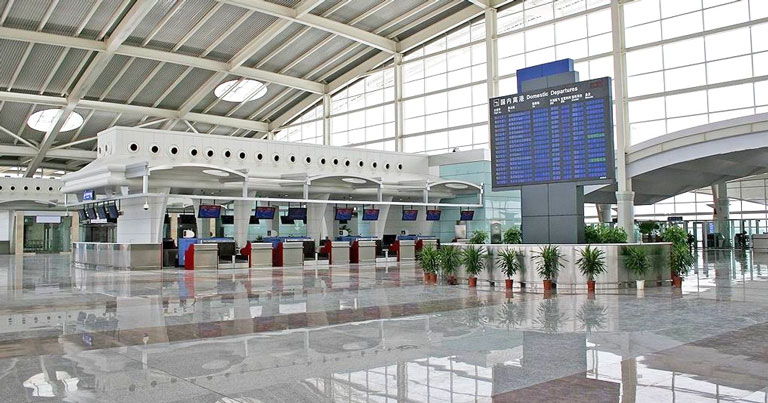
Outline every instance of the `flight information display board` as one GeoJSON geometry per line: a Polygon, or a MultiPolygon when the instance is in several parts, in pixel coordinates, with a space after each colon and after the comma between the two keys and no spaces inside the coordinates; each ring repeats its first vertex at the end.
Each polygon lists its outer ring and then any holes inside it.
{"type": "Polygon", "coordinates": [[[493,189],[513,188],[524,185],[563,182],[597,183],[612,180],[615,176],[613,134],[611,79],[607,77],[545,89],[490,99],[490,127],[493,181],[493,189]]]}

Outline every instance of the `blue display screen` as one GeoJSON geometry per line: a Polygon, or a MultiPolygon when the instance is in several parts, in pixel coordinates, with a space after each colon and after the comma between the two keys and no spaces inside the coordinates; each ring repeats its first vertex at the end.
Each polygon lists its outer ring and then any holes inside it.
{"type": "Polygon", "coordinates": [[[441,210],[427,210],[426,213],[426,220],[429,221],[439,221],[441,217],[441,210]]]}
{"type": "Polygon", "coordinates": [[[99,219],[106,219],[108,218],[106,209],[105,205],[101,204],[103,205],[97,205],[96,208],[96,212],[99,219]]]}
{"type": "Polygon", "coordinates": [[[119,216],[119,212],[116,205],[114,204],[108,204],[106,213],[107,211],[108,218],[113,219],[117,219],[119,216]]]}
{"type": "Polygon", "coordinates": [[[200,204],[198,212],[198,218],[219,218],[221,213],[221,206],[217,205],[206,205],[200,204]]]}
{"type": "Polygon", "coordinates": [[[307,209],[305,208],[290,208],[289,207],[287,216],[291,219],[294,220],[305,220],[307,217],[307,209]]]}
{"type": "Polygon", "coordinates": [[[339,221],[344,221],[351,220],[353,213],[353,209],[349,208],[337,208],[335,214],[335,219],[339,221]]]}
{"type": "Polygon", "coordinates": [[[491,123],[490,127],[493,175],[493,189],[501,189],[530,184],[565,182],[607,182],[615,176],[611,85],[610,77],[571,84],[491,99],[491,123]]]}
{"type": "Polygon", "coordinates": [[[363,218],[361,218],[365,221],[374,221],[378,220],[379,216],[379,209],[364,209],[363,214],[363,218]]]}
{"type": "Polygon", "coordinates": [[[90,201],[95,200],[95,194],[94,190],[90,189],[84,191],[82,199],[84,201],[90,201]]]}
{"type": "Polygon", "coordinates": [[[275,211],[275,207],[257,207],[255,213],[255,217],[258,219],[270,219],[270,220],[274,218],[275,211]]]}
{"type": "Polygon", "coordinates": [[[402,221],[416,221],[418,214],[418,210],[408,209],[409,210],[404,209],[402,213],[402,221]]]}
{"type": "Polygon", "coordinates": [[[460,211],[460,220],[463,221],[472,221],[474,216],[474,211],[470,210],[460,211]]]}

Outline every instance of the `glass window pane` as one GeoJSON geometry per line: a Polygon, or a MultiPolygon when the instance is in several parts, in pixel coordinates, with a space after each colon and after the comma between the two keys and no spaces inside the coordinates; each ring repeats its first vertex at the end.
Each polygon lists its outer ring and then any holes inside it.
{"type": "Polygon", "coordinates": [[[732,59],[728,59],[707,63],[707,79],[709,84],[718,83],[752,77],[752,59],[749,55],[732,59]]]}
{"type": "Polygon", "coordinates": [[[706,70],[704,64],[699,64],[699,65],[684,67],[665,71],[665,82],[667,91],[671,91],[705,85],[707,81],[706,74],[706,70]]]}
{"type": "Polygon", "coordinates": [[[701,0],[674,0],[670,1],[666,0],[661,2],[661,14],[662,18],[666,18],[678,15],[687,13],[701,9],[701,0]]]}
{"type": "Polygon", "coordinates": [[[698,92],[693,92],[668,96],[666,98],[666,107],[667,117],[679,117],[707,113],[707,100],[705,91],[696,91],[698,92]]]}
{"type": "Polygon", "coordinates": [[[668,39],[696,33],[703,31],[703,23],[700,11],[696,13],[687,14],[672,18],[667,19],[662,22],[663,39],[668,39]]]}
{"type": "Polygon", "coordinates": [[[659,0],[638,0],[631,2],[624,5],[624,21],[626,27],[630,27],[653,21],[659,20],[660,18],[659,0]]]}
{"type": "Polygon", "coordinates": [[[663,119],[665,116],[665,104],[663,96],[658,98],[653,98],[644,100],[632,101],[628,104],[630,122],[639,122],[659,119],[663,119]]]}
{"type": "Polygon", "coordinates": [[[664,60],[664,66],[666,69],[705,62],[704,41],[703,37],[691,39],[669,43],[663,46],[664,60]]]}
{"type": "Polygon", "coordinates": [[[753,103],[753,88],[752,84],[743,84],[741,85],[733,86],[708,90],[708,95],[710,112],[722,111],[727,110],[754,106],[753,103]]]}
{"type": "Polygon", "coordinates": [[[661,25],[659,21],[653,22],[625,29],[625,42],[627,47],[631,47],[653,42],[657,42],[661,40],[661,25]]]}
{"type": "Polygon", "coordinates": [[[531,52],[529,51],[549,47],[554,45],[554,25],[546,25],[541,27],[535,28],[525,32],[525,37],[526,51],[531,52]]]}
{"type": "Polygon", "coordinates": [[[629,77],[627,82],[628,92],[628,96],[633,97],[637,96],[663,92],[664,90],[664,76],[662,72],[653,73],[629,77]]]}
{"type": "Polygon", "coordinates": [[[749,20],[749,3],[746,1],[738,1],[720,6],[711,8],[704,10],[704,26],[706,30],[709,30],[745,22],[749,20]]]}
{"type": "Polygon", "coordinates": [[[630,125],[630,141],[631,145],[637,144],[666,134],[666,128],[664,119],[663,120],[648,122],[640,123],[634,123],[630,125]]]}
{"type": "Polygon", "coordinates": [[[587,37],[587,33],[586,16],[570,18],[556,23],[555,26],[556,43],[560,44],[587,37]]]}
{"type": "Polygon", "coordinates": [[[735,56],[747,54],[751,52],[750,33],[749,28],[740,28],[742,29],[731,30],[711,35],[705,37],[707,60],[715,60],[735,56]]]}
{"type": "Polygon", "coordinates": [[[663,66],[662,49],[659,45],[655,47],[628,52],[626,56],[626,60],[627,74],[630,76],[649,72],[662,70],[663,66]]]}
{"type": "Polygon", "coordinates": [[[612,27],[610,10],[607,9],[596,12],[588,14],[588,35],[593,36],[599,34],[607,33],[612,31],[612,27]]]}

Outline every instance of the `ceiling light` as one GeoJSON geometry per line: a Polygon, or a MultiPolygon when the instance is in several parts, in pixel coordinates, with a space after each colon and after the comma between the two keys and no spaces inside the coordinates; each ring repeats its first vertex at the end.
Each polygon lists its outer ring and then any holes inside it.
{"type": "Polygon", "coordinates": [[[207,169],[202,171],[203,173],[214,176],[221,177],[225,177],[229,176],[229,173],[219,170],[211,169],[207,169]]]}
{"type": "MultiPolygon", "coordinates": [[[[48,132],[53,128],[61,112],[61,109],[47,109],[36,112],[29,117],[27,123],[32,129],[43,132],[48,132]]],[[[59,131],[64,132],[79,128],[83,123],[83,119],[81,115],[72,111],[67,120],[59,131]]]]}
{"type": "Polygon", "coordinates": [[[232,102],[244,102],[254,100],[260,98],[266,94],[267,89],[264,83],[254,80],[246,79],[241,80],[233,80],[222,83],[214,90],[214,94],[219,98],[225,101],[232,102]]]}
{"type": "Polygon", "coordinates": [[[356,184],[362,184],[366,183],[366,181],[362,179],[356,178],[349,177],[345,178],[342,178],[342,181],[349,183],[356,184]]]}
{"type": "Polygon", "coordinates": [[[461,190],[462,189],[467,189],[468,187],[467,185],[454,183],[449,183],[445,185],[447,187],[453,189],[461,190]]]}

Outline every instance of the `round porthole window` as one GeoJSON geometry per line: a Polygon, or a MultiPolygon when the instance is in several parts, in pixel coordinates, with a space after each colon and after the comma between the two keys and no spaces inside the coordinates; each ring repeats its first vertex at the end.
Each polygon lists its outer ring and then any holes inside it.
{"type": "Polygon", "coordinates": [[[108,154],[109,150],[109,145],[107,144],[105,144],[104,149],[104,153],[107,154],[108,154]]]}
{"type": "Polygon", "coordinates": [[[49,191],[53,191],[53,187],[49,187],[48,190],[49,191]]]}
{"type": "Polygon", "coordinates": [[[15,191],[15,186],[11,186],[10,189],[10,190],[15,191]]]}
{"type": "Polygon", "coordinates": [[[293,155],[292,154],[289,158],[289,160],[291,163],[295,163],[296,159],[297,158],[293,155]]]}
{"type": "Polygon", "coordinates": [[[326,164],[326,160],[325,158],[321,158],[319,161],[321,165],[325,165],[326,164]]]}
{"type": "Polygon", "coordinates": [[[360,168],[364,167],[364,161],[360,160],[358,163],[358,164],[360,168]]]}
{"type": "Polygon", "coordinates": [[[240,151],[238,154],[238,158],[241,160],[244,160],[246,157],[246,153],[244,151],[240,151]]]}
{"type": "Polygon", "coordinates": [[[277,154],[276,153],[273,157],[273,161],[277,163],[278,161],[279,163],[280,158],[281,157],[277,154]]]}
{"type": "Polygon", "coordinates": [[[25,191],[29,190],[28,186],[24,186],[23,189],[25,191]]]}
{"type": "Polygon", "coordinates": [[[347,167],[349,167],[351,165],[351,161],[347,159],[347,160],[344,161],[344,165],[347,167]]]}
{"type": "Polygon", "coordinates": [[[156,145],[152,145],[150,148],[151,153],[156,154],[159,152],[159,147],[156,145]]]}
{"type": "Polygon", "coordinates": [[[192,157],[196,157],[198,155],[198,151],[196,147],[192,147],[189,149],[189,153],[192,157]]]}
{"type": "Polygon", "coordinates": [[[385,170],[389,170],[390,169],[390,165],[391,164],[387,163],[385,165],[385,170]]]}
{"type": "Polygon", "coordinates": [[[129,150],[132,152],[137,152],[139,149],[139,147],[137,143],[130,143],[129,146],[129,150]]]}
{"type": "Polygon", "coordinates": [[[374,162],[371,164],[372,168],[376,169],[378,167],[378,163],[376,162],[374,162]]]}
{"type": "Polygon", "coordinates": [[[259,153],[256,155],[256,159],[259,161],[263,160],[263,155],[262,153],[259,153]]]}
{"type": "Polygon", "coordinates": [[[333,165],[336,166],[339,164],[339,160],[336,158],[334,158],[333,161],[333,165]]]}
{"type": "Polygon", "coordinates": [[[403,164],[398,164],[398,170],[402,170],[403,168],[403,164]]]}
{"type": "Polygon", "coordinates": [[[225,150],[223,154],[226,159],[231,158],[232,153],[231,152],[230,150],[225,150]]]}
{"type": "Polygon", "coordinates": [[[208,148],[205,153],[206,157],[210,159],[211,158],[213,157],[215,153],[213,149],[212,148],[208,148]]]}
{"type": "Polygon", "coordinates": [[[36,191],[40,191],[41,189],[38,185],[36,188],[36,191]]]}
{"type": "Polygon", "coordinates": [[[310,164],[312,159],[310,158],[312,157],[309,156],[305,157],[305,162],[306,164],[310,164]]]}
{"type": "Polygon", "coordinates": [[[170,155],[177,155],[179,151],[178,147],[174,145],[169,148],[169,151],[170,155]]]}

